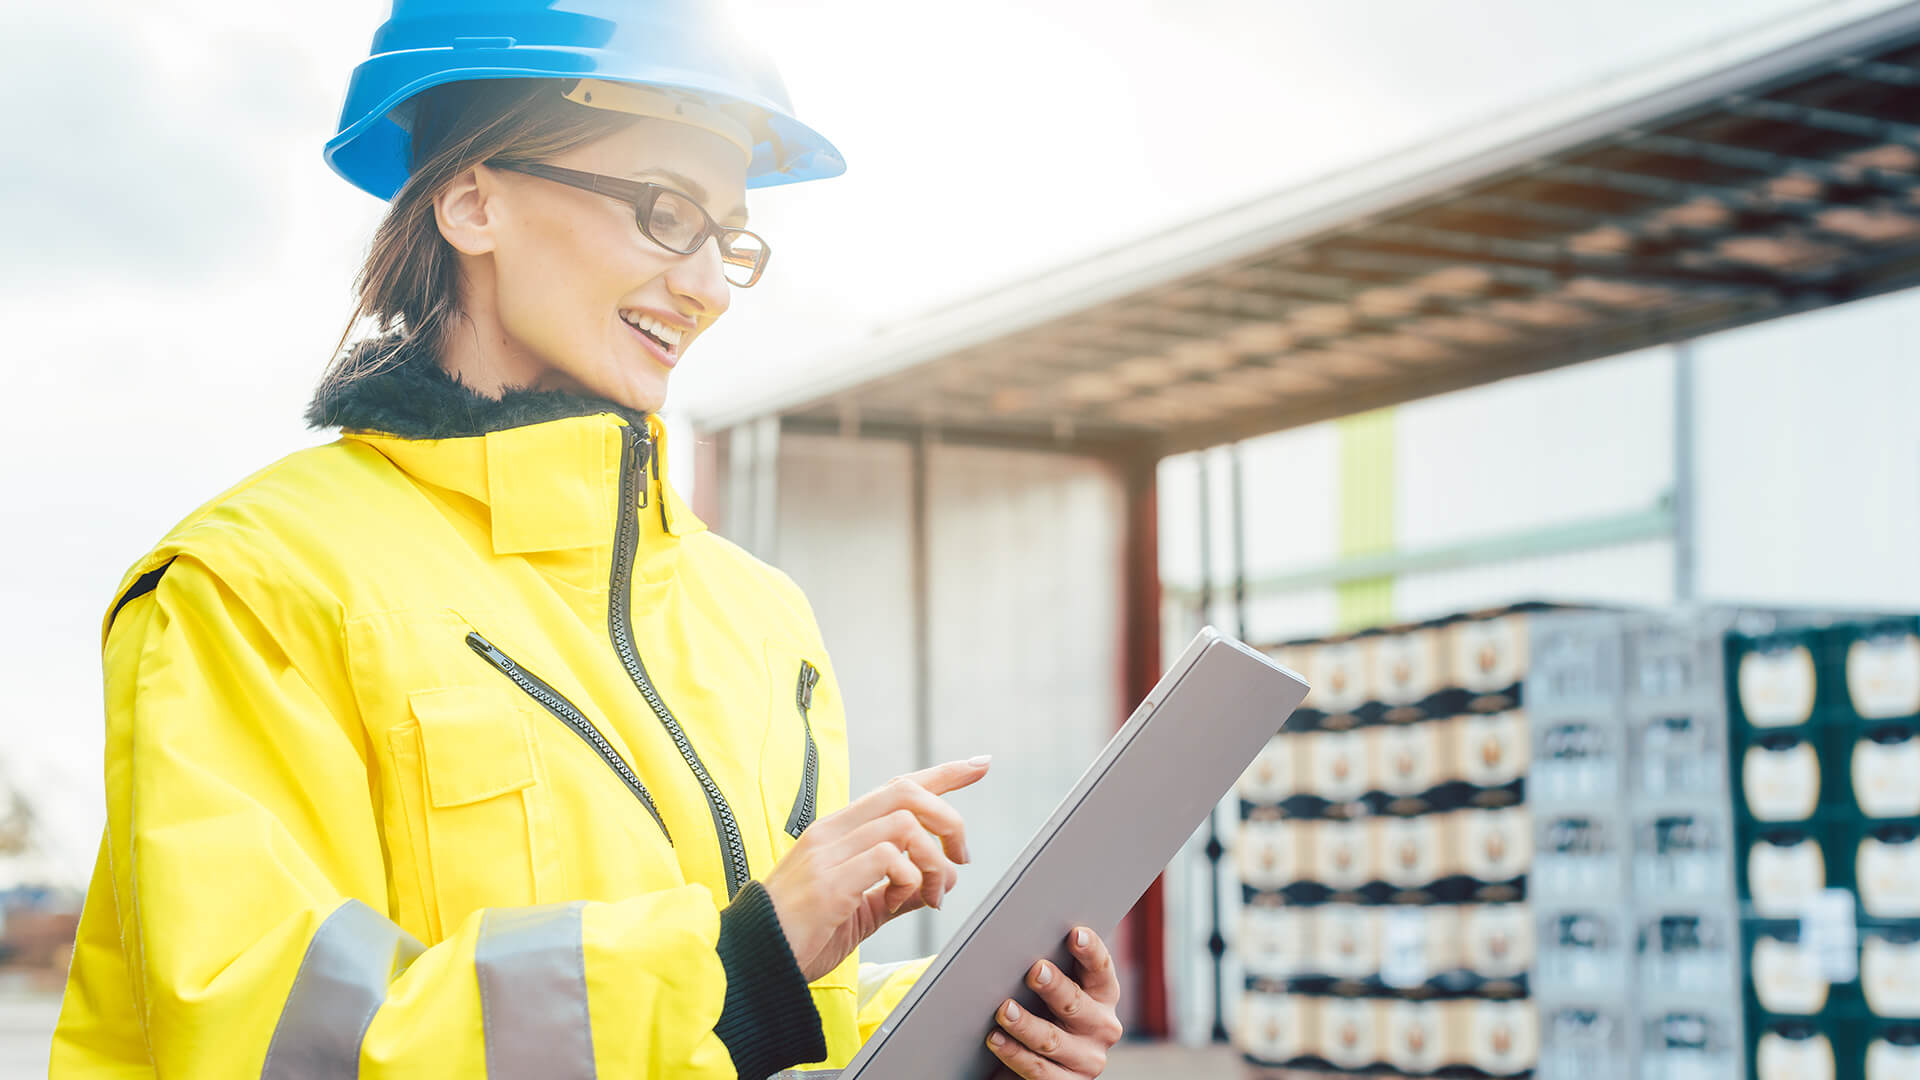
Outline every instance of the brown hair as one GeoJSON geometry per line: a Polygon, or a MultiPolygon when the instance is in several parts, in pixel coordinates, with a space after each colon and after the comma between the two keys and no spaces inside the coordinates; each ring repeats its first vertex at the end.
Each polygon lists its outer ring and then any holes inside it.
{"type": "Polygon", "coordinates": [[[455,252],[438,230],[433,201],[449,182],[476,165],[495,160],[520,163],[544,160],[613,133],[631,121],[622,114],[573,104],[561,95],[568,79],[492,79],[449,83],[423,91],[410,100],[410,173],[374,234],[353,287],[357,301],[319,388],[323,395],[378,369],[400,350],[348,348],[346,341],[363,318],[371,320],[375,336],[398,333],[400,343],[423,342],[436,347],[459,310],[459,266],[455,252]]]}

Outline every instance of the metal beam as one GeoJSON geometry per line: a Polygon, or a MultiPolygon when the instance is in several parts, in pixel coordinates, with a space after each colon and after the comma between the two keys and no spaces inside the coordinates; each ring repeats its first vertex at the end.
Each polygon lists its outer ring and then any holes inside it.
{"type": "Polygon", "coordinates": [[[1220,337],[1245,324],[1247,314],[1243,311],[1227,314],[1199,310],[1172,302],[1168,297],[1157,294],[1149,294],[1150,299],[1132,307],[1124,314],[1097,316],[1113,325],[1125,328],[1144,326],[1158,331],[1182,334],[1188,340],[1220,337]]]}
{"type": "MultiPolygon", "coordinates": [[[[1384,337],[1407,337],[1434,345],[1456,355],[1474,350],[1473,345],[1423,329],[1424,321],[1435,316],[1473,318],[1513,331],[1525,337],[1538,337],[1551,332],[1551,328],[1507,319],[1486,313],[1483,304],[1456,303],[1424,303],[1420,309],[1403,315],[1389,316],[1354,315],[1352,324],[1345,329],[1330,331],[1303,331],[1296,334],[1285,348],[1267,356],[1268,366],[1295,367],[1281,362],[1299,353],[1328,352],[1350,353],[1375,359],[1392,368],[1398,368],[1409,363],[1406,358],[1378,350],[1373,339],[1384,337]]],[[[1250,358],[1239,367],[1260,366],[1259,358],[1250,358]]]]}
{"type": "Polygon", "coordinates": [[[1484,253],[1472,258],[1447,254],[1416,254],[1344,249],[1322,246],[1312,256],[1335,266],[1399,274],[1405,282],[1424,275],[1452,269],[1467,268],[1483,271],[1503,285],[1528,289],[1537,293],[1552,293],[1574,278],[1587,278],[1643,287],[1655,287],[1692,295],[1733,292],[1775,291],[1783,286],[1776,281],[1731,274],[1718,274],[1665,267],[1655,270],[1618,262],[1608,266],[1584,265],[1569,256],[1559,265],[1541,265],[1484,253]]]}
{"type": "Polygon", "coordinates": [[[914,443],[925,435],[944,445],[1054,453],[1116,461],[1140,453],[1142,446],[1157,437],[1155,429],[1132,425],[1109,424],[1106,428],[1090,427],[1082,417],[1071,436],[1063,439],[1035,423],[1004,422],[993,427],[944,425],[936,430],[926,424],[877,417],[863,413],[856,434],[848,436],[836,420],[804,414],[789,414],[781,418],[782,431],[794,434],[821,435],[914,443]]]}
{"type": "Polygon", "coordinates": [[[1482,260],[1495,260],[1504,265],[1530,266],[1549,271],[1563,280],[1578,276],[1611,277],[1634,283],[1695,292],[1703,288],[1774,289],[1789,284],[1764,275],[1751,273],[1702,271],[1667,260],[1642,256],[1584,254],[1553,243],[1522,240],[1384,221],[1347,235],[1360,240],[1376,237],[1384,241],[1473,255],[1482,260]]]}
{"type": "Polygon", "coordinates": [[[1671,204],[1704,198],[1741,206],[1757,197],[1756,193],[1745,188],[1678,180],[1641,173],[1561,162],[1544,163],[1533,175],[1553,181],[1614,191],[1671,204]]]}
{"type": "Polygon", "coordinates": [[[1271,255],[1264,266],[1244,269],[1221,275],[1221,280],[1251,292],[1314,303],[1345,302],[1368,286],[1336,273],[1315,272],[1277,264],[1280,259],[1294,260],[1304,248],[1296,248],[1271,255]],[[1241,285],[1238,280],[1252,279],[1252,284],[1241,285]]]}
{"type": "MultiPolygon", "coordinates": [[[[1348,557],[1296,571],[1250,580],[1245,587],[1250,595],[1268,596],[1332,587],[1349,582],[1490,565],[1671,537],[1674,524],[1672,508],[1664,504],[1650,509],[1577,521],[1545,528],[1479,538],[1456,544],[1348,557]]],[[[1163,595],[1174,600],[1191,602],[1199,590],[1188,583],[1162,583],[1163,595]]]]}
{"type": "Polygon", "coordinates": [[[1608,226],[1631,227],[1640,220],[1632,215],[1616,215],[1533,199],[1487,194],[1469,194],[1453,200],[1431,204],[1419,209],[1458,207],[1475,212],[1559,226],[1581,231],[1608,226]]]}
{"type": "Polygon", "coordinates": [[[1896,194],[1905,194],[1920,186],[1920,176],[1870,167],[1855,167],[1744,146],[1657,133],[1628,133],[1621,138],[1622,145],[1675,156],[1691,157],[1714,164],[1774,176],[1796,171],[1814,176],[1830,184],[1870,188],[1896,194]]]}
{"type": "Polygon", "coordinates": [[[1846,57],[1836,61],[1835,68],[1850,77],[1908,88],[1920,86],[1920,68],[1879,60],[1856,57],[1846,57]]]}
{"type": "Polygon", "coordinates": [[[1920,148],[1920,126],[1896,122],[1854,113],[1813,107],[1742,95],[1733,95],[1723,100],[1722,107],[1740,115],[1784,122],[1818,130],[1832,131],[1866,137],[1914,148],[1920,148]]]}
{"type": "MultiPolygon", "coordinates": [[[[1270,319],[1283,316],[1300,306],[1297,302],[1285,301],[1268,293],[1225,284],[1218,279],[1204,279],[1168,290],[1167,296],[1154,302],[1164,305],[1170,310],[1210,319],[1218,318],[1238,322],[1250,319],[1270,319]]],[[[1136,304],[1152,292],[1132,299],[1136,304]]]]}
{"type": "Polygon", "coordinates": [[[1462,389],[1609,356],[1687,336],[1698,336],[1894,288],[1890,284],[1840,298],[1805,291],[1783,298],[1757,294],[1651,309],[1635,317],[1510,350],[1484,349],[1477,363],[1439,366],[1396,379],[1361,383],[1348,391],[1287,400],[1235,414],[1213,417],[1201,425],[1170,425],[1158,443],[1160,454],[1180,453],[1462,389]]]}

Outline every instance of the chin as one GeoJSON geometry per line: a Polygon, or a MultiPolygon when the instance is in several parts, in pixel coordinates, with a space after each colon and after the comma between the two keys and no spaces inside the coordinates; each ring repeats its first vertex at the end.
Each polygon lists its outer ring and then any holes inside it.
{"type": "Polygon", "coordinates": [[[637,370],[633,360],[622,358],[595,369],[581,372],[578,376],[565,379],[564,387],[575,393],[611,401],[633,410],[650,413],[660,410],[667,396],[667,380],[665,372],[637,370]]]}
{"type": "Polygon", "coordinates": [[[667,385],[665,379],[647,379],[643,378],[624,382],[612,391],[600,395],[635,410],[650,413],[657,412],[665,403],[667,396],[667,385]]]}

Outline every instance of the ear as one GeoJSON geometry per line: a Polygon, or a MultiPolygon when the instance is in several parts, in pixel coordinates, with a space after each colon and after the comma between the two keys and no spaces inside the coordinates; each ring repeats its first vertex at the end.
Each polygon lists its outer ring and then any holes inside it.
{"type": "Polygon", "coordinates": [[[491,197],[497,193],[496,176],[483,165],[476,165],[457,176],[436,195],[433,201],[435,218],[439,231],[451,246],[463,254],[478,255],[490,252],[495,249],[494,218],[489,213],[491,197]]]}

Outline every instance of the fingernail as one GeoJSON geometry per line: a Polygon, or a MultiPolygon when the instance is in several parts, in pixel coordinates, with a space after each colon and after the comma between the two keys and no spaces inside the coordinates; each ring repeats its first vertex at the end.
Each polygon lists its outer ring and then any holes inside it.
{"type": "Polygon", "coordinates": [[[1038,965],[1035,978],[1036,982],[1042,986],[1047,985],[1051,982],[1052,976],[1051,966],[1044,963],[1038,965]]]}
{"type": "Polygon", "coordinates": [[[1085,948],[1089,946],[1089,931],[1082,929],[1076,932],[1075,939],[1078,947],[1085,948]]]}
{"type": "Polygon", "coordinates": [[[967,764],[976,767],[984,767],[990,764],[992,759],[992,755],[979,755],[968,759],[967,764]]]}
{"type": "Polygon", "coordinates": [[[1021,1011],[1017,1003],[1010,1000],[1006,1003],[1005,1010],[1006,1018],[1010,1021],[1017,1021],[1021,1016],[1021,1011]]]}
{"type": "Polygon", "coordinates": [[[993,1046],[998,1047],[1004,1046],[1007,1038],[999,1032],[994,1032],[989,1037],[989,1041],[993,1046]]]}

